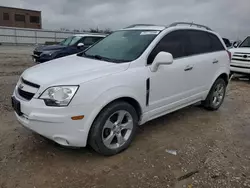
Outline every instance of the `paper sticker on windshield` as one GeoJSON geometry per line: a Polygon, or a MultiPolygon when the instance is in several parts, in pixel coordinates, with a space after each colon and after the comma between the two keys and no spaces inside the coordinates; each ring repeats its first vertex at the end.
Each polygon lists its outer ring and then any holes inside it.
{"type": "Polygon", "coordinates": [[[141,32],[140,35],[158,35],[160,31],[143,31],[145,32],[141,32]]]}

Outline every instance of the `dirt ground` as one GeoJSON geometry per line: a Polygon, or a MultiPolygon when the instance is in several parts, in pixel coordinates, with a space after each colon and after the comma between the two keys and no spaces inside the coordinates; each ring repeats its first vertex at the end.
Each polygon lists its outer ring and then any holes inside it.
{"type": "Polygon", "coordinates": [[[126,188],[132,188],[139,187],[144,188],[167,187],[180,188],[184,187],[191,188],[213,188],[229,188],[233,187],[237,188],[250,187],[250,107],[250,81],[236,79],[231,82],[225,101],[218,112],[209,112],[197,106],[192,106],[152,121],[140,127],[137,137],[129,148],[121,154],[110,157],[104,157],[97,154],[89,148],[75,149],[63,148],[23,128],[16,120],[10,104],[10,98],[17,80],[24,69],[33,65],[30,56],[32,47],[6,47],[0,46],[0,188],[48,188],[52,187],[65,188],[111,188],[115,187],[126,188]],[[170,154],[167,150],[176,150],[176,155],[170,154]]]}

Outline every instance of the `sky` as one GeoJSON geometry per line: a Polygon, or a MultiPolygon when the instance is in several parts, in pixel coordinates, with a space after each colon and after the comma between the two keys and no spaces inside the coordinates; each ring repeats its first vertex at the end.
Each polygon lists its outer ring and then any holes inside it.
{"type": "Polygon", "coordinates": [[[243,39],[248,35],[250,35],[250,0],[0,0],[0,6],[8,6],[21,8],[38,10],[42,11],[42,27],[45,29],[57,29],[64,28],[73,29],[84,29],[95,28],[104,29],[109,28],[113,30],[119,29],[135,23],[145,23],[167,25],[177,21],[187,21],[207,25],[222,36],[232,39],[243,39]]]}

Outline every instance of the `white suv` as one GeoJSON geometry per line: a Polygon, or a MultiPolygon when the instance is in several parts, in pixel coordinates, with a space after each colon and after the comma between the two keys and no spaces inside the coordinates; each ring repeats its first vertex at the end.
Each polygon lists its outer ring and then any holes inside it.
{"type": "Polygon", "coordinates": [[[248,74],[246,75],[250,76],[250,36],[249,36],[236,48],[229,49],[232,54],[232,58],[230,66],[230,69],[232,74],[235,73],[248,74]]]}
{"type": "Polygon", "coordinates": [[[55,60],[29,68],[21,76],[13,93],[12,102],[18,121],[24,126],[64,146],[84,147],[88,144],[99,153],[106,155],[112,155],[118,153],[127,148],[135,136],[137,126],[156,118],[200,101],[208,110],[217,110],[223,101],[228,80],[230,61],[229,55],[221,37],[207,27],[194,24],[176,23],[166,27],[151,25],[134,25],[124,29],[118,30],[88,49],[84,52],[55,60]]]}

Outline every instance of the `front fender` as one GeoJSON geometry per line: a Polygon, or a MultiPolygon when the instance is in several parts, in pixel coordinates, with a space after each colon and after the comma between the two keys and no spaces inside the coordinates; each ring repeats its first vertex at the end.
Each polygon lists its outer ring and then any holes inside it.
{"type": "Polygon", "coordinates": [[[101,94],[94,100],[93,105],[95,107],[89,116],[89,120],[87,123],[88,126],[84,128],[88,136],[88,134],[90,129],[94,121],[97,116],[105,106],[106,106],[113,101],[114,101],[120,98],[127,97],[131,98],[137,101],[142,109],[143,109],[143,105],[145,102],[146,93],[145,96],[141,96],[137,95],[135,91],[133,89],[126,86],[118,86],[120,87],[115,87],[107,90],[101,94]]]}

